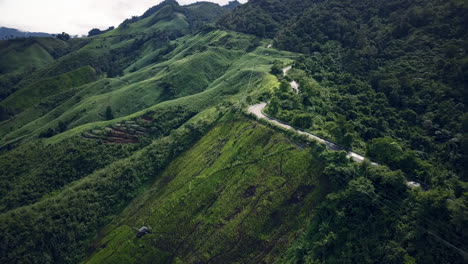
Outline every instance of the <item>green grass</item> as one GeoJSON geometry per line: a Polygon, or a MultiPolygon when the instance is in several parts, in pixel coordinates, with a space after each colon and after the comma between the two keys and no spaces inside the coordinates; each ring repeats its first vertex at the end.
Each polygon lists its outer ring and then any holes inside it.
{"type": "Polygon", "coordinates": [[[189,28],[189,24],[186,19],[184,15],[178,12],[171,7],[166,6],[151,16],[133,23],[128,24],[126,27],[120,27],[112,31],[105,34],[101,35],[101,37],[109,37],[118,35],[139,34],[150,34],[155,32],[170,31],[174,31],[187,32],[189,28]]]}
{"type": "Polygon", "coordinates": [[[183,14],[177,13],[176,14],[171,20],[161,20],[154,24],[154,27],[158,28],[158,30],[179,30],[184,31],[182,30],[187,30],[189,26],[189,24],[186,20],[186,18],[183,14]]]}
{"type": "MultiPolygon", "coordinates": [[[[278,51],[271,49],[259,48],[250,53],[245,53],[245,49],[251,44],[252,37],[232,32],[215,31],[209,33],[186,36],[174,42],[175,49],[163,57],[163,62],[150,64],[142,67],[138,70],[118,78],[105,79],[85,85],[62,94],[60,102],[57,98],[46,98],[41,103],[25,111],[11,120],[0,125],[0,132],[3,137],[0,143],[5,144],[19,140],[31,139],[51,128],[56,128],[59,122],[67,123],[69,129],[85,126],[66,135],[75,135],[80,131],[108,124],[108,122],[98,123],[105,120],[105,109],[111,105],[115,118],[130,118],[148,111],[173,105],[182,105],[200,111],[226,100],[236,103],[245,102],[245,98],[249,95],[257,96],[277,86],[277,80],[268,73],[274,60],[281,60],[290,61],[291,53],[278,51]],[[171,86],[175,93],[173,98],[169,97],[163,89],[163,84],[171,86]]],[[[140,59],[145,62],[152,52],[146,52],[146,56],[140,59]]]]}
{"type": "Polygon", "coordinates": [[[271,261],[290,244],[295,235],[304,227],[305,220],[313,214],[313,210],[308,209],[318,202],[323,195],[324,188],[320,188],[320,177],[323,164],[313,159],[308,150],[299,147],[282,135],[254,122],[242,121],[227,121],[217,126],[192,148],[171,163],[149,190],[131,203],[129,207],[108,226],[104,230],[94,247],[96,251],[87,263],[144,263],[157,262],[176,263],[180,262],[189,263],[213,261],[220,261],[232,263],[244,263],[248,260],[271,261]],[[136,229],[144,225],[150,226],[153,232],[140,239],[136,238],[136,229]]]}
{"type": "Polygon", "coordinates": [[[18,40],[4,41],[0,41],[0,74],[11,72],[19,72],[34,68],[37,69],[42,68],[54,61],[52,54],[55,50],[63,49],[68,45],[64,42],[53,38],[33,38],[35,39],[18,40]]]}
{"type": "MultiPolygon", "coordinates": [[[[294,54],[264,48],[269,41],[262,41],[260,48],[252,48],[253,36],[220,30],[185,36],[170,42],[171,48],[167,49],[157,40],[145,40],[136,52],[124,53],[137,42],[131,34],[138,32],[149,34],[159,31],[183,31],[188,29],[187,17],[161,9],[157,14],[129,25],[126,29],[117,29],[100,36],[83,40],[82,47],[48,64],[20,83],[19,90],[1,103],[22,111],[15,117],[0,124],[0,146],[19,145],[16,152],[6,152],[5,160],[15,153],[15,162],[21,162],[20,156],[24,149],[37,143],[43,147],[29,153],[33,158],[11,183],[14,192],[4,197],[8,202],[2,209],[18,208],[0,215],[0,226],[5,239],[17,238],[22,241],[50,240],[53,248],[29,248],[29,242],[14,246],[7,255],[10,260],[22,255],[25,259],[46,260],[52,257],[63,262],[76,262],[83,254],[86,242],[118,213],[116,220],[104,230],[95,242],[103,251],[95,251],[91,262],[108,263],[160,262],[170,259],[174,262],[195,262],[200,257],[205,260],[219,258],[218,254],[226,254],[226,259],[241,263],[253,257],[270,262],[293,241],[314,211],[305,209],[315,204],[324,194],[319,187],[322,165],[311,156],[308,150],[299,147],[284,136],[258,123],[230,115],[222,120],[199,142],[178,159],[173,160],[182,150],[187,149],[206,131],[197,127],[210,125],[229,109],[244,108],[248,97],[257,98],[278,85],[276,78],[268,73],[274,60],[290,62],[294,54]],[[82,134],[91,130],[101,130],[114,124],[165,111],[173,108],[197,114],[189,121],[165,138],[149,138],[142,150],[129,153],[129,158],[106,159],[101,170],[82,172],[66,178],[68,166],[48,165],[34,166],[34,162],[40,162],[41,154],[57,149],[58,160],[67,153],[73,159],[82,159],[75,148],[67,149],[68,143],[84,140],[82,134]],[[64,219],[71,214],[85,224],[66,229],[73,236],[64,236],[59,219],[64,219]],[[155,233],[136,241],[134,226],[150,225],[155,233]],[[37,142],[37,137],[50,129],[57,130],[60,124],[66,124],[67,131],[37,142]],[[124,69],[122,77],[106,78],[106,68],[115,63],[124,69]],[[44,218],[47,222],[42,230],[35,230],[33,234],[22,228],[13,228],[24,224],[21,219],[27,219],[34,226],[39,227],[44,218]],[[115,119],[106,121],[105,113],[108,106],[112,108],[115,119]],[[176,253],[181,238],[191,234],[195,232],[176,253]],[[305,187],[308,192],[297,202],[291,202],[305,187]],[[51,176],[51,185],[33,184],[51,176]],[[202,254],[197,258],[187,249],[192,246],[202,254]],[[32,184],[29,192],[19,192],[27,184],[32,184]],[[147,251],[143,247],[152,247],[155,238],[159,245],[147,251]],[[109,258],[114,248],[119,248],[119,254],[109,258]],[[121,213],[134,197],[138,198],[121,213]],[[90,82],[87,77],[101,77],[90,82]],[[199,240],[207,233],[210,239],[199,240]],[[153,208],[148,217],[146,208],[153,208]]],[[[94,147],[90,150],[95,156],[99,149],[94,147]]]]}
{"type": "MultiPolygon", "coordinates": [[[[169,162],[184,150],[189,148],[219,117],[219,112],[206,111],[190,119],[186,124],[173,131],[169,136],[159,138],[149,143],[145,148],[126,159],[121,159],[81,179],[69,184],[59,191],[53,191],[46,195],[38,202],[0,214],[0,231],[3,235],[0,242],[2,253],[0,257],[2,263],[12,263],[20,261],[33,262],[46,262],[69,263],[76,263],[85,252],[85,247],[92,236],[118,212],[134,197],[140,193],[142,188],[147,185],[149,179],[155,178],[169,162]],[[48,244],[38,244],[32,241],[44,241],[48,244]],[[31,228],[22,228],[26,225],[25,219],[31,228]],[[65,230],[62,220],[67,222],[65,230]],[[73,215],[73,220],[68,217],[73,215]]],[[[15,163],[5,162],[9,167],[4,167],[13,177],[18,172],[22,173],[27,167],[14,165],[17,163],[21,164],[23,156],[20,151],[15,163]]],[[[80,158],[80,152],[75,149],[66,150],[65,142],[57,142],[53,147],[68,153],[70,157],[80,158]]],[[[58,170],[65,172],[70,166],[56,166],[58,170]]],[[[172,114],[164,117],[168,122],[172,123],[172,114]]],[[[73,165],[79,170],[83,162],[78,162],[73,165]]],[[[32,156],[36,156],[42,154],[31,149],[32,156]]],[[[93,159],[93,156],[84,155],[86,159],[93,159]]],[[[31,159],[31,164],[41,161],[31,159]]],[[[57,154],[57,158],[61,159],[64,155],[57,154]]],[[[12,152],[7,152],[5,157],[10,156],[12,152]]],[[[50,173],[44,163],[45,170],[50,173]]],[[[93,147],[91,151],[99,150],[93,147]]],[[[42,146],[47,148],[47,143],[42,146]]]]}
{"type": "MultiPolygon", "coordinates": [[[[18,137],[32,134],[36,130],[44,126],[48,127],[57,126],[58,120],[54,122],[54,120],[68,112],[75,113],[71,109],[85,98],[98,94],[108,92],[110,87],[116,87],[126,84],[116,79],[103,79],[78,88],[71,89],[52,98],[46,98],[38,104],[29,108],[13,118],[0,125],[0,135],[4,135],[4,140],[10,140],[18,137]]],[[[63,122],[71,123],[70,122],[79,117],[77,113],[62,117],[63,122]]]]}
{"type": "Polygon", "coordinates": [[[69,89],[87,84],[96,80],[96,72],[92,67],[88,66],[60,75],[56,77],[40,80],[25,87],[13,94],[0,103],[0,106],[11,108],[17,111],[22,111],[36,104],[45,98],[64,92],[69,89]]]}
{"type": "MultiPolygon", "coordinates": [[[[12,46],[13,41],[4,42],[0,42],[0,50],[2,50],[0,57],[0,74],[4,66],[6,70],[34,65],[38,70],[39,66],[49,65],[48,69],[36,73],[31,79],[35,80],[44,76],[52,77],[89,65],[96,69],[98,73],[103,73],[119,67],[129,62],[125,61],[113,61],[117,58],[112,53],[119,49],[129,49],[133,43],[137,38],[144,38],[166,33],[171,34],[175,32],[182,34],[188,34],[189,25],[184,16],[174,10],[169,10],[165,8],[149,17],[130,24],[124,29],[118,28],[99,36],[77,40],[72,40],[65,42],[55,39],[43,40],[27,40],[26,42],[16,41],[19,43],[12,46]],[[60,49],[70,48],[71,52],[60,58],[54,61],[50,54],[56,49],[59,44],[65,46],[60,49]],[[20,52],[15,51],[32,41],[34,41],[30,46],[20,52]],[[13,47],[6,47],[9,45],[13,47]]],[[[127,52],[123,54],[118,54],[118,59],[132,60],[132,56],[127,52]]],[[[160,48],[166,42],[164,41],[156,48],[160,48]]]]}

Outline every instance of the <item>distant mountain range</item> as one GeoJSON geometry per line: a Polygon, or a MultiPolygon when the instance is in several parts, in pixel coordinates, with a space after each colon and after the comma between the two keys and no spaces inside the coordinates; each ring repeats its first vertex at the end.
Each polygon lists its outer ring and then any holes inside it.
{"type": "Polygon", "coordinates": [[[17,29],[2,27],[0,27],[0,39],[9,39],[21,37],[50,37],[53,35],[51,34],[40,32],[27,32],[21,31],[17,29]]]}

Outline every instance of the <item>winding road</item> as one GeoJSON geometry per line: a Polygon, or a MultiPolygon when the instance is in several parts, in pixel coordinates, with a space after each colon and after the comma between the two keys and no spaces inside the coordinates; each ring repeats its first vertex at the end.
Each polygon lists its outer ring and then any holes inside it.
{"type": "MultiPolygon", "coordinates": [[[[326,145],[327,148],[334,151],[347,151],[347,157],[359,163],[364,163],[365,157],[357,153],[350,151],[348,151],[332,142],[326,140],[320,137],[304,131],[299,130],[287,124],[275,119],[268,116],[262,112],[267,105],[267,103],[262,103],[250,106],[248,112],[254,115],[258,118],[266,120],[275,125],[289,130],[292,130],[301,135],[304,135],[311,139],[315,140],[322,144],[326,145]]],[[[299,86],[297,82],[293,80],[290,84],[292,89],[297,93],[299,93],[299,86]]],[[[283,73],[283,76],[286,76],[288,72],[292,69],[292,66],[289,66],[282,69],[283,73]]],[[[372,162],[372,165],[379,165],[376,163],[372,162]]]]}
{"type": "MultiPolygon", "coordinates": [[[[295,81],[294,80],[290,82],[291,88],[296,92],[294,93],[299,94],[300,90],[299,89],[299,84],[295,81]]],[[[283,76],[286,76],[288,72],[292,69],[292,66],[288,66],[288,67],[282,69],[283,73],[283,76]]]]}
{"type": "MultiPolygon", "coordinates": [[[[355,152],[347,150],[340,146],[336,145],[336,144],[311,133],[300,130],[278,120],[268,116],[263,113],[263,111],[268,104],[264,102],[249,107],[248,112],[256,116],[257,118],[266,120],[270,123],[285,129],[294,131],[300,135],[304,135],[311,139],[323,144],[329,149],[335,151],[347,151],[347,157],[352,160],[359,163],[363,163],[366,159],[365,157],[355,152]]],[[[420,188],[421,184],[417,182],[411,181],[406,181],[407,186],[411,188],[420,188]]],[[[299,93],[299,86],[296,81],[291,81],[291,88],[297,93],[299,93]]],[[[292,66],[289,66],[283,69],[283,76],[286,76],[288,72],[292,69],[292,66]]],[[[379,164],[371,161],[371,165],[378,166],[379,164]]]]}
{"type": "MultiPolygon", "coordinates": [[[[268,116],[263,113],[264,108],[267,106],[267,102],[254,105],[250,106],[248,110],[251,114],[255,115],[257,118],[266,120],[271,123],[279,127],[286,128],[284,129],[292,130],[301,135],[304,135],[311,139],[315,140],[322,144],[326,145],[327,148],[334,151],[346,151],[345,149],[331,142],[310,133],[306,132],[296,129],[289,125],[268,116]]],[[[365,161],[365,157],[357,153],[351,151],[347,151],[347,157],[351,159],[356,162],[361,163],[365,161]]],[[[377,166],[377,163],[372,162],[372,166],[373,165],[377,166]]]]}

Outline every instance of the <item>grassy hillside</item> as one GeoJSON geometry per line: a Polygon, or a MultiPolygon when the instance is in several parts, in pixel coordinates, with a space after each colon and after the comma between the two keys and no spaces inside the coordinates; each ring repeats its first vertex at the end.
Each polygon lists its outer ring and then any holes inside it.
{"type": "Polygon", "coordinates": [[[263,80],[257,78],[253,79],[249,73],[256,66],[254,70],[261,76],[268,72],[271,64],[275,60],[283,60],[287,61],[291,54],[262,48],[246,53],[251,46],[252,37],[231,32],[215,31],[181,38],[171,43],[172,48],[167,51],[156,50],[156,55],[152,52],[138,60],[130,69],[129,73],[119,78],[105,79],[43,99],[41,103],[23,112],[12,119],[0,125],[0,129],[4,134],[2,141],[6,144],[15,140],[36,137],[52,129],[57,131],[59,123],[65,124],[67,129],[94,122],[106,120],[105,112],[106,108],[110,107],[115,118],[125,117],[166,101],[168,105],[175,104],[189,105],[193,109],[200,110],[220,102],[211,99],[221,96],[231,96],[242,91],[247,93],[247,89],[251,89],[263,80]],[[148,64],[154,56],[158,56],[160,62],[148,64]]]}
{"type": "MultiPolygon", "coordinates": [[[[35,72],[48,66],[56,59],[83,45],[83,40],[75,40],[66,42],[53,38],[24,38],[14,40],[0,41],[0,102],[20,88],[20,83],[31,76],[35,72]]],[[[5,111],[5,109],[0,107],[0,120],[5,120],[4,114],[11,114],[12,111],[5,111]]]]}
{"type": "MultiPolygon", "coordinates": [[[[137,196],[149,181],[153,180],[164,167],[176,156],[182,151],[190,146],[205,129],[216,120],[216,116],[206,114],[195,118],[185,126],[165,136],[161,135],[140,151],[134,153],[128,158],[120,159],[101,169],[97,170],[83,178],[69,184],[37,202],[0,214],[0,228],[3,235],[0,250],[1,261],[8,263],[21,261],[36,262],[77,263],[84,256],[88,241],[92,238],[99,228],[108,223],[112,216],[120,211],[133,198],[137,196]],[[48,241],[43,243],[37,241],[48,241]]],[[[57,148],[66,147],[63,141],[57,148]]],[[[78,170],[83,163],[77,161],[78,170]]],[[[57,168],[62,171],[70,168],[57,168]]]]}
{"type": "MultiPolygon", "coordinates": [[[[179,6],[176,2],[165,1],[140,17],[135,17],[122,23],[118,28],[101,35],[92,38],[74,39],[65,42],[60,40],[51,38],[35,39],[27,39],[4,41],[0,43],[1,56],[0,65],[0,101],[19,90],[28,90],[28,87],[45,78],[52,78],[90,65],[100,76],[111,77],[118,77],[129,71],[135,71],[135,68],[127,69],[132,64],[151,53],[154,57],[169,52],[167,45],[170,41],[199,29],[204,22],[211,21],[220,15],[208,12],[215,7],[208,5],[203,4],[191,6],[193,10],[179,6]]],[[[0,111],[0,120],[4,120],[17,113],[12,109],[1,106],[0,111]]],[[[158,58],[154,58],[145,64],[154,63],[158,58]]],[[[218,9],[223,10],[220,6],[214,5],[218,9]]],[[[9,105],[15,105],[15,102],[10,102],[9,105]]]]}
{"type": "Polygon", "coordinates": [[[59,124],[68,129],[92,122],[106,120],[105,112],[108,107],[113,109],[112,117],[123,117],[145,109],[161,102],[179,98],[202,92],[207,89],[216,79],[221,78],[235,61],[239,59],[246,50],[252,51],[257,45],[252,45],[253,37],[234,33],[221,32],[201,33],[180,38],[201,27],[201,23],[212,21],[224,9],[220,6],[203,3],[182,7],[173,1],[166,1],[151,9],[142,16],[127,20],[117,28],[102,35],[81,40],[71,40],[65,44],[73,46],[71,51],[51,62],[44,68],[37,70],[26,76],[11,76],[15,81],[4,81],[6,94],[10,96],[0,107],[0,134],[3,145],[41,135],[54,135],[59,124]],[[84,85],[89,82],[80,72],[91,66],[100,80],[84,85]],[[73,75],[75,80],[84,79],[78,83],[64,84],[58,89],[55,84],[73,75]],[[215,9],[219,11],[215,15],[209,12],[215,9]]]}
{"type": "Polygon", "coordinates": [[[33,69],[33,68],[38,69],[43,67],[50,63],[54,60],[54,55],[55,55],[67,47],[67,43],[57,39],[51,38],[44,38],[40,39],[32,38],[30,39],[23,39],[4,41],[0,41],[0,48],[2,51],[0,54],[0,74],[5,74],[14,71],[21,71],[33,69]]]}
{"type": "Polygon", "coordinates": [[[95,70],[92,67],[88,66],[58,76],[56,77],[44,79],[31,84],[12,95],[0,103],[0,107],[10,108],[16,111],[20,111],[26,109],[32,105],[36,104],[45,98],[66,92],[69,89],[81,86],[94,81],[97,79],[95,70]]]}
{"type": "MultiPolygon", "coordinates": [[[[214,31],[191,35],[172,41],[168,47],[152,50],[150,43],[140,50],[145,56],[138,58],[123,77],[115,78],[106,78],[78,87],[57,87],[64,90],[53,90],[56,94],[45,97],[38,95],[39,103],[1,124],[5,146],[0,161],[2,169],[2,184],[0,189],[2,234],[5,234],[1,257],[4,262],[29,259],[60,262],[75,262],[83,258],[89,241],[103,225],[108,223],[112,215],[118,213],[151,182],[169,162],[203,135],[208,127],[222,114],[225,105],[246,103],[248,95],[252,93],[262,94],[278,83],[275,77],[267,73],[274,60],[290,61],[292,54],[265,48],[266,42],[255,41],[253,37],[232,32],[214,31]],[[67,214],[77,218],[70,227],[70,232],[60,232],[62,220],[67,219],[67,214]],[[17,213],[36,223],[43,230],[28,230],[17,213]],[[33,250],[29,245],[46,238],[50,239],[52,247],[35,245],[33,250]],[[134,172],[135,182],[127,185],[130,170],[134,172]],[[83,205],[99,196],[100,202],[94,201],[87,210],[83,205]],[[194,115],[198,115],[177,131],[173,131],[194,115]],[[38,141],[36,137],[45,137],[49,139],[38,141]],[[56,159],[49,159],[49,155],[55,155],[56,159]],[[47,223],[39,224],[45,217],[47,223]],[[107,108],[112,113],[110,120],[107,108]]],[[[70,53],[50,65],[49,70],[55,69],[75,55],[70,53]]],[[[65,78],[66,74],[41,80],[49,83],[65,78]]],[[[91,42],[82,49],[94,50],[91,42]]]]}
{"type": "Polygon", "coordinates": [[[107,227],[99,235],[99,239],[93,244],[94,254],[87,263],[146,263],[151,262],[180,263],[216,262],[241,263],[253,260],[271,262],[279,255],[303,227],[304,219],[310,218],[314,211],[309,209],[318,203],[326,190],[326,185],[320,182],[323,164],[311,156],[308,148],[302,148],[284,137],[261,125],[241,120],[220,123],[203,137],[195,146],[175,160],[161,174],[150,189],[132,203],[107,227]],[[152,228],[151,234],[137,239],[135,228],[147,226],[152,228]]]}

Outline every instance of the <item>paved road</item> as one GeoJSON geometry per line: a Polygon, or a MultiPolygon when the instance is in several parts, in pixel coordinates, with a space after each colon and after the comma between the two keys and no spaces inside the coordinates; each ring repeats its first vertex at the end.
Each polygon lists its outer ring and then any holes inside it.
{"type": "MultiPolygon", "coordinates": [[[[336,151],[346,151],[346,150],[332,142],[326,140],[313,134],[296,129],[282,122],[267,116],[262,112],[267,105],[267,103],[261,103],[259,104],[253,105],[249,107],[248,111],[253,114],[258,118],[266,120],[275,125],[286,129],[295,131],[299,134],[304,135],[311,139],[315,140],[322,144],[326,145],[328,149],[336,151]]],[[[360,163],[364,162],[365,158],[361,155],[357,153],[351,151],[347,151],[347,157],[355,161],[356,162],[360,163]]],[[[379,164],[371,162],[374,166],[379,164]]]]}
{"type": "MultiPolygon", "coordinates": [[[[279,127],[280,127],[297,132],[299,134],[304,135],[311,139],[315,140],[322,144],[326,145],[327,148],[334,151],[347,151],[347,157],[358,163],[362,163],[365,161],[365,157],[357,153],[350,151],[348,151],[337,145],[332,142],[326,140],[313,134],[296,129],[280,121],[267,116],[262,112],[267,105],[267,103],[261,103],[259,104],[253,105],[249,107],[248,111],[252,114],[261,119],[267,120],[269,122],[279,127]]],[[[407,179],[406,184],[409,188],[420,188],[422,187],[420,183],[413,181],[408,181],[407,179]]],[[[372,165],[376,166],[380,165],[374,162],[371,162],[372,165]]]]}
{"type": "Polygon", "coordinates": [[[291,83],[290,81],[290,84],[292,88],[295,92],[297,94],[299,94],[300,90],[299,89],[299,85],[296,81],[292,81],[291,83]]]}
{"type": "MultiPolygon", "coordinates": [[[[248,111],[252,114],[261,119],[266,120],[275,125],[286,129],[295,131],[299,134],[304,135],[311,139],[315,140],[322,144],[326,145],[327,148],[334,151],[347,151],[347,157],[358,163],[362,163],[365,161],[365,157],[359,154],[345,149],[333,143],[322,138],[307,132],[302,131],[294,128],[287,124],[273,118],[267,116],[262,112],[267,105],[267,103],[260,103],[249,107],[248,111]]],[[[411,181],[406,181],[407,186],[411,188],[420,188],[421,184],[417,182],[411,181]]],[[[299,86],[297,82],[293,81],[290,83],[292,89],[297,93],[299,93],[299,86]]],[[[292,66],[289,66],[282,69],[284,77],[292,68],[292,66]]],[[[374,162],[371,162],[372,165],[377,166],[379,165],[374,162]]]]}
{"type": "MultiPolygon", "coordinates": [[[[299,84],[295,81],[294,80],[290,82],[290,84],[292,88],[295,92],[297,94],[299,94],[300,90],[299,89],[299,84]]],[[[286,67],[282,69],[283,73],[283,76],[286,76],[288,72],[292,69],[292,66],[287,66],[289,67],[286,67]]]]}
{"type": "Polygon", "coordinates": [[[283,76],[286,76],[288,72],[292,69],[292,66],[289,66],[282,69],[283,73],[283,76]]]}

